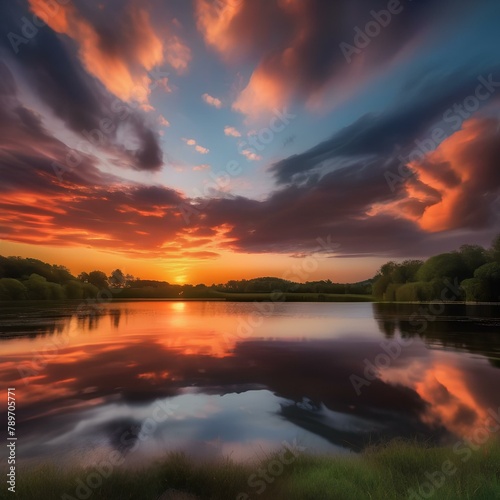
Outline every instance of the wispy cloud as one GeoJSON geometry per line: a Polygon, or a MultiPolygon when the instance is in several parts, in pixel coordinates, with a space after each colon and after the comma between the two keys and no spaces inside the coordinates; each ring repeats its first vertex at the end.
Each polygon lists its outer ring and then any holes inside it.
{"type": "Polygon", "coordinates": [[[188,146],[192,146],[198,153],[203,154],[208,154],[210,150],[200,145],[193,139],[184,138],[182,139],[188,146]]]}
{"type": "Polygon", "coordinates": [[[201,154],[207,154],[209,153],[209,149],[201,146],[200,145],[196,145],[195,148],[195,150],[201,154]]]}
{"type": "Polygon", "coordinates": [[[221,100],[208,94],[209,93],[204,93],[202,96],[203,101],[209,105],[214,107],[218,109],[220,109],[223,105],[221,100]]]}
{"type": "Polygon", "coordinates": [[[208,170],[211,168],[209,164],[201,164],[193,167],[193,171],[203,171],[208,170]]]}
{"type": "Polygon", "coordinates": [[[241,152],[241,154],[247,158],[247,160],[252,161],[258,161],[262,160],[262,157],[250,149],[243,149],[241,152]]]}
{"type": "Polygon", "coordinates": [[[161,115],[158,117],[158,121],[159,125],[166,127],[170,127],[171,124],[170,123],[163,115],[161,115]]]}
{"type": "Polygon", "coordinates": [[[228,136],[240,138],[242,135],[235,127],[230,126],[226,126],[224,130],[225,135],[228,136]]]}

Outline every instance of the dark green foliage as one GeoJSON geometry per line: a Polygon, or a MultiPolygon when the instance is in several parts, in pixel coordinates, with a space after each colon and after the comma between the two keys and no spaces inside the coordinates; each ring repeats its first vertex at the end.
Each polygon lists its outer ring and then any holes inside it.
{"type": "Polygon", "coordinates": [[[74,279],[68,269],[63,266],[51,265],[36,259],[16,257],[6,257],[0,256],[0,278],[13,278],[19,280],[28,279],[32,274],[36,274],[45,278],[47,281],[62,284],[69,280],[74,279]]]}
{"type": "Polygon", "coordinates": [[[429,282],[435,279],[457,279],[461,281],[472,276],[474,270],[469,270],[465,264],[461,254],[458,252],[450,252],[437,255],[430,258],[425,262],[417,273],[417,277],[419,281],[429,282]]]}
{"type": "Polygon", "coordinates": [[[495,302],[500,300],[500,235],[492,242],[492,247],[489,251],[478,245],[463,244],[458,251],[449,252],[430,257],[427,261],[406,261],[399,264],[391,261],[382,266],[373,281],[373,295],[379,300],[405,302],[420,302],[440,300],[453,301],[461,300],[495,302]],[[448,292],[454,290],[453,295],[448,292]]]}
{"type": "Polygon", "coordinates": [[[47,282],[46,278],[41,276],[37,274],[32,274],[28,280],[22,281],[27,290],[28,299],[33,300],[47,300],[51,298],[51,292],[47,282]]]}
{"type": "Polygon", "coordinates": [[[84,299],[84,284],[77,280],[70,280],[64,285],[64,289],[65,295],[67,299],[84,299]]]}
{"type": "Polygon", "coordinates": [[[417,281],[417,274],[422,266],[424,261],[418,260],[406,260],[400,264],[396,265],[391,274],[392,281],[395,283],[404,284],[412,282],[417,281]]]}
{"type": "MultiPolygon", "coordinates": [[[[87,281],[76,279],[65,266],[51,265],[35,259],[16,257],[6,257],[0,256],[0,300],[60,300],[69,299],[80,300],[88,298],[95,298],[99,292],[99,288],[87,281]]],[[[100,284],[106,281],[106,275],[98,270],[91,273],[93,279],[100,284]]],[[[89,277],[87,273],[82,273],[81,277],[89,277]]]]}
{"type": "Polygon", "coordinates": [[[489,258],[487,250],[482,247],[478,245],[471,245],[468,244],[460,246],[459,253],[462,259],[463,264],[469,274],[472,276],[475,270],[488,262],[489,258]]]}
{"type": "Polygon", "coordinates": [[[27,290],[24,284],[17,280],[13,278],[0,278],[0,300],[22,300],[27,298],[27,290]]]}
{"type": "Polygon", "coordinates": [[[143,280],[124,273],[119,269],[114,270],[109,277],[102,271],[83,272],[76,278],[63,266],[51,265],[35,259],[25,259],[18,257],[0,257],[0,300],[54,300],[67,299],[80,300],[97,297],[99,293],[105,290],[120,299],[144,298],[159,299],[165,298],[190,299],[263,300],[275,300],[272,295],[279,291],[285,300],[339,301],[343,295],[348,300],[358,297],[362,300],[369,300],[372,294],[378,300],[406,302],[444,300],[449,301],[500,301],[500,234],[493,242],[491,249],[487,250],[477,245],[462,245],[459,250],[430,257],[427,261],[409,260],[398,263],[391,261],[383,265],[373,279],[351,284],[335,283],[330,280],[311,281],[300,283],[276,277],[263,277],[246,280],[231,280],[224,284],[202,285],[181,285],[155,280],[143,280]],[[454,289],[454,295],[442,293],[454,289]]]}
{"type": "Polygon", "coordinates": [[[89,298],[93,298],[97,297],[99,290],[98,288],[93,285],[89,283],[84,283],[83,286],[83,297],[84,299],[89,298]]]}
{"type": "MultiPolygon", "coordinates": [[[[373,295],[380,300],[384,300],[393,301],[397,300],[397,291],[402,286],[417,280],[417,275],[423,264],[421,260],[407,260],[401,263],[388,262],[381,267],[377,275],[373,284],[373,295]]],[[[402,293],[405,294],[408,288],[405,288],[402,293]]]]}
{"type": "Polygon", "coordinates": [[[377,275],[373,284],[372,293],[377,299],[382,300],[385,298],[386,291],[388,287],[391,283],[391,279],[390,275],[377,275]]]}
{"type": "Polygon", "coordinates": [[[88,282],[93,285],[99,289],[103,289],[108,288],[108,280],[107,276],[104,272],[95,270],[97,271],[93,271],[88,274],[88,282]]]}
{"type": "Polygon", "coordinates": [[[496,262],[491,262],[476,269],[474,274],[474,278],[462,281],[462,286],[466,293],[467,300],[471,301],[486,302],[493,302],[500,301],[500,263],[496,262]]]}
{"type": "Polygon", "coordinates": [[[390,283],[387,288],[385,294],[385,300],[391,301],[395,301],[396,299],[396,295],[399,288],[404,286],[398,283],[390,283]]]}

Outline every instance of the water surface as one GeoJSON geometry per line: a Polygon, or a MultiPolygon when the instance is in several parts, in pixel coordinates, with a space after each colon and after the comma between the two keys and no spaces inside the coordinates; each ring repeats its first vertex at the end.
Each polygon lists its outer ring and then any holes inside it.
{"type": "Polygon", "coordinates": [[[0,307],[0,371],[3,382],[17,388],[18,456],[25,461],[51,460],[90,463],[117,450],[130,463],[142,463],[176,449],[205,457],[229,456],[237,460],[260,457],[286,442],[295,442],[310,452],[343,453],[360,450],[372,443],[396,437],[417,438],[442,445],[467,437],[488,418],[488,412],[499,410],[500,306],[449,305],[440,307],[359,303],[253,303],[157,301],[112,302],[95,308],[41,304],[0,307]]]}

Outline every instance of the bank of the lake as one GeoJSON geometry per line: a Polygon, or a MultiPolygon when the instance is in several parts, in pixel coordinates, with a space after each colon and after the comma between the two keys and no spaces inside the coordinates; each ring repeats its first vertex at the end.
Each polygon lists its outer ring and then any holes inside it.
{"type": "Polygon", "coordinates": [[[93,499],[118,500],[130,499],[153,500],[180,499],[249,500],[253,498],[299,500],[355,500],[366,499],[379,500],[432,498],[442,500],[470,499],[489,500],[500,498],[500,443],[493,440],[483,445],[458,441],[453,448],[432,448],[410,442],[396,440],[387,445],[368,449],[359,455],[337,457],[287,453],[279,452],[256,461],[240,464],[229,460],[214,462],[196,461],[181,454],[173,454],[142,469],[128,470],[117,467],[102,467],[100,472],[94,467],[67,470],[53,465],[45,465],[19,471],[16,497],[25,500],[82,498],[91,494],[93,499]]]}

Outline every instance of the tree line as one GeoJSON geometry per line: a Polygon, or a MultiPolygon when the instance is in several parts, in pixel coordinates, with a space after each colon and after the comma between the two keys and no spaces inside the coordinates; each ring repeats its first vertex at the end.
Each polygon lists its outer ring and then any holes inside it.
{"type": "Polygon", "coordinates": [[[500,302],[500,234],[488,249],[478,245],[462,245],[458,250],[433,256],[426,260],[406,260],[400,263],[390,261],[383,265],[373,279],[351,284],[334,283],[330,280],[323,280],[298,283],[274,277],[262,277],[253,279],[231,280],[225,283],[208,285],[202,284],[172,284],[165,281],[140,279],[116,269],[109,275],[99,270],[81,273],[76,277],[64,266],[49,264],[33,258],[9,257],[0,256],[0,300],[61,300],[68,299],[79,300],[97,297],[100,291],[111,290],[116,298],[211,298],[226,294],[273,293],[271,292],[318,294],[318,300],[325,294],[373,295],[375,299],[383,301],[414,302],[441,300],[443,291],[452,284],[455,291],[453,298],[457,301],[500,302]]]}
{"type": "Polygon", "coordinates": [[[248,293],[270,293],[278,290],[285,293],[348,294],[371,294],[371,281],[351,284],[334,283],[330,280],[311,281],[304,283],[297,283],[273,277],[263,277],[246,280],[231,280],[226,283],[208,285],[202,284],[172,284],[165,281],[140,279],[116,269],[109,275],[99,270],[81,273],[74,277],[66,266],[52,265],[33,258],[9,257],[0,256],[0,300],[62,300],[66,299],[79,300],[97,297],[100,291],[110,290],[116,298],[205,298],[216,297],[221,293],[241,294],[248,293]]]}
{"type": "Polygon", "coordinates": [[[373,281],[373,296],[379,300],[405,302],[442,300],[443,290],[452,285],[455,292],[453,298],[457,301],[488,302],[500,302],[500,234],[493,241],[491,247],[487,249],[477,245],[462,245],[458,250],[433,256],[425,261],[417,260],[407,260],[401,263],[388,262],[381,267],[373,281]]]}

